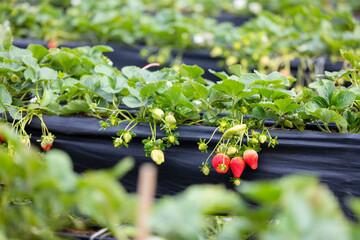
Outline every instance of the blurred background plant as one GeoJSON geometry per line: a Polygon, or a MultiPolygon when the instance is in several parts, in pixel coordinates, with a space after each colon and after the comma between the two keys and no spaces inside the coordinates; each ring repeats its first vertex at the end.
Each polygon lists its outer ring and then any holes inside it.
{"type": "Polygon", "coordinates": [[[282,69],[284,73],[296,75],[301,80],[300,85],[315,79],[315,73],[321,71],[322,66],[317,68],[318,58],[329,59],[333,62],[340,61],[339,49],[351,50],[359,52],[360,30],[359,24],[355,19],[352,12],[356,10],[356,2],[318,0],[309,2],[308,0],[296,1],[249,1],[245,0],[225,1],[205,1],[199,0],[173,1],[169,0],[152,2],[144,1],[107,0],[99,2],[94,0],[63,2],[63,7],[58,7],[60,2],[44,0],[28,2],[13,0],[5,0],[0,3],[0,22],[10,24],[16,38],[41,39],[47,41],[54,40],[57,44],[73,41],[92,43],[112,43],[147,46],[140,54],[151,62],[156,62],[178,66],[182,61],[182,55],[185,50],[206,49],[210,51],[211,57],[220,57],[219,66],[224,68],[239,63],[248,71],[256,69],[264,73],[282,69]],[[246,14],[246,10],[254,16],[244,26],[235,26],[230,22],[219,23],[216,16],[227,11],[233,14],[246,14]],[[291,60],[300,59],[298,72],[291,71],[291,60]]]}

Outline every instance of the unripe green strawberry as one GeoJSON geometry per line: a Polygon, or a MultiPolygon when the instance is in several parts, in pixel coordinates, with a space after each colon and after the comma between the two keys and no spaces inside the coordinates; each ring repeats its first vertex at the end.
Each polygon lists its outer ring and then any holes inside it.
{"type": "Polygon", "coordinates": [[[116,123],[116,117],[115,116],[111,116],[110,119],[111,126],[114,126],[116,123]]]}
{"type": "Polygon", "coordinates": [[[227,131],[223,134],[222,138],[225,139],[230,139],[234,136],[233,135],[231,132],[227,131]]]}
{"type": "Polygon", "coordinates": [[[247,114],[248,112],[247,108],[243,106],[242,106],[240,110],[242,114],[247,114]]]}
{"type": "Polygon", "coordinates": [[[171,113],[169,113],[165,118],[165,122],[168,124],[175,124],[176,122],[176,120],[173,114],[171,113]]]}
{"type": "Polygon", "coordinates": [[[174,143],[176,139],[175,136],[171,135],[168,137],[168,141],[171,143],[174,143]]]}
{"type": "Polygon", "coordinates": [[[123,143],[123,142],[122,138],[118,137],[116,138],[115,138],[113,142],[114,146],[114,147],[118,147],[122,145],[123,143]]]}
{"type": "Polygon", "coordinates": [[[259,142],[256,138],[252,138],[251,141],[251,143],[255,145],[259,143],[259,142]]]}
{"type": "Polygon", "coordinates": [[[291,121],[287,120],[284,121],[284,126],[289,128],[293,128],[293,125],[291,121]]]}
{"type": "Polygon", "coordinates": [[[207,176],[208,174],[209,176],[210,171],[209,167],[205,165],[206,166],[203,166],[201,170],[203,173],[203,174],[207,176]]]}
{"type": "Polygon", "coordinates": [[[10,79],[12,83],[16,83],[17,82],[19,78],[16,74],[12,74],[11,79],[10,79]]]}
{"type": "Polygon", "coordinates": [[[161,121],[163,116],[164,116],[164,114],[163,110],[159,109],[153,109],[152,112],[152,118],[157,121],[161,121]]]}
{"type": "Polygon", "coordinates": [[[241,125],[237,125],[233,127],[232,127],[226,131],[223,135],[223,139],[229,139],[233,136],[238,136],[244,134],[246,130],[246,124],[239,124],[241,125]]]}
{"type": "Polygon", "coordinates": [[[158,165],[159,165],[164,162],[164,155],[163,151],[157,148],[154,148],[151,152],[150,157],[151,155],[152,160],[158,165]]]}
{"type": "Polygon", "coordinates": [[[29,136],[22,136],[20,140],[21,144],[24,144],[22,145],[26,146],[30,147],[30,140],[29,136]]]}
{"type": "Polygon", "coordinates": [[[208,147],[206,143],[200,143],[198,149],[202,152],[206,151],[208,147]]]}
{"type": "Polygon", "coordinates": [[[236,179],[233,181],[234,185],[239,186],[241,184],[241,180],[240,179],[236,179]]]}
{"type": "Polygon", "coordinates": [[[125,132],[127,133],[124,133],[123,138],[126,143],[129,143],[132,138],[131,134],[129,132],[125,132]]]}
{"type": "Polygon", "coordinates": [[[261,142],[262,144],[266,142],[267,140],[267,136],[265,134],[261,134],[259,137],[260,144],[261,142]]]}
{"type": "Polygon", "coordinates": [[[230,146],[227,150],[227,152],[226,153],[231,156],[232,155],[236,154],[237,152],[237,148],[233,146],[230,146]]]}
{"type": "Polygon", "coordinates": [[[101,127],[104,128],[104,129],[108,127],[108,123],[104,121],[103,123],[102,121],[101,127]]]}

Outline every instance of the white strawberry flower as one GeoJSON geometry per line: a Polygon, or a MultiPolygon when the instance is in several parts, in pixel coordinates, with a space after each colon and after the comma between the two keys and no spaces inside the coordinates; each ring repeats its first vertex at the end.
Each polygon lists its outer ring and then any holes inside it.
{"type": "Polygon", "coordinates": [[[37,97],[36,96],[34,97],[28,101],[31,103],[35,103],[37,101],[37,97]]]}
{"type": "Polygon", "coordinates": [[[201,34],[196,34],[193,36],[193,40],[195,44],[203,44],[205,41],[205,37],[201,34]]]}
{"type": "Polygon", "coordinates": [[[76,6],[81,4],[81,0],[71,0],[71,4],[72,6],[76,6]]]}
{"type": "Polygon", "coordinates": [[[169,88],[173,86],[172,82],[168,81],[167,80],[166,85],[168,88],[169,88]]]}
{"type": "Polygon", "coordinates": [[[261,4],[257,2],[251,2],[253,3],[249,3],[248,7],[251,12],[255,14],[259,13],[260,11],[261,13],[262,8],[261,4]]]}
{"type": "Polygon", "coordinates": [[[238,10],[244,9],[245,8],[247,4],[247,0],[234,0],[233,4],[235,9],[238,10]]]}

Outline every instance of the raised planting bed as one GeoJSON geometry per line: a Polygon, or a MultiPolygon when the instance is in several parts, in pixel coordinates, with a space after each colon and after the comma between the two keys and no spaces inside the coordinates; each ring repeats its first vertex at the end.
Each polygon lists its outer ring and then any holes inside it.
{"type": "MultiPolygon", "coordinates": [[[[354,196],[360,196],[360,179],[359,175],[360,167],[359,157],[360,153],[360,134],[324,133],[313,131],[270,130],[271,135],[276,136],[279,143],[275,148],[264,147],[259,154],[259,164],[256,170],[246,168],[241,178],[245,180],[272,179],[285,175],[299,173],[319,176],[322,182],[327,184],[340,201],[347,215],[352,216],[344,204],[347,197],[354,196]]],[[[45,116],[44,120],[49,130],[57,136],[52,147],[62,149],[71,156],[76,171],[81,171],[111,167],[124,157],[131,156],[135,158],[136,162],[135,168],[126,175],[121,181],[126,189],[132,192],[136,190],[138,167],[144,162],[152,162],[151,158],[145,156],[141,140],[152,134],[148,124],[139,124],[133,130],[137,135],[127,148],[115,149],[112,137],[116,137],[118,128],[109,128],[99,131],[99,120],[95,118],[45,116]]],[[[200,171],[199,167],[209,154],[199,152],[197,148],[199,139],[209,139],[215,128],[200,126],[180,126],[177,130],[180,134],[179,139],[180,145],[165,150],[165,162],[159,166],[159,177],[157,189],[157,196],[172,195],[184,190],[191,185],[208,183],[215,184],[224,184],[231,189],[234,185],[228,180],[232,173],[220,174],[213,169],[207,177],[200,171]]],[[[34,119],[27,129],[34,139],[40,139],[41,135],[40,121],[34,119]]],[[[213,139],[214,143],[220,140],[222,133],[216,133],[213,139]]],[[[164,133],[158,132],[158,137],[164,137],[164,133]]],[[[120,128],[126,126],[125,122],[120,128]]],[[[215,146],[211,143],[210,148],[215,146]]]]}

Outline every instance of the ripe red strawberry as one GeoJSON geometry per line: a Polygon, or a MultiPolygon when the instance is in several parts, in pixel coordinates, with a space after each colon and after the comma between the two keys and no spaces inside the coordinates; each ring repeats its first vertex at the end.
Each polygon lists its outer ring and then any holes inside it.
{"type": "Polygon", "coordinates": [[[213,157],[212,162],[212,164],[215,169],[218,173],[225,173],[229,170],[230,160],[228,156],[223,154],[217,154],[213,157]]]}
{"type": "Polygon", "coordinates": [[[230,167],[235,178],[240,178],[241,175],[246,165],[245,160],[240,157],[236,157],[232,159],[231,159],[230,163],[230,167]]]}
{"type": "Polygon", "coordinates": [[[248,149],[244,152],[243,157],[245,161],[252,169],[256,169],[258,165],[258,155],[256,151],[252,149],[248,149]]]}
{"type": "Polygon", "coordinates": [[[51,149],[52,145],[53,145],[54,137],[52,134],[47,135],[49,136],[42,137],[41,144],[40,144],[42,148],[46,151],[49,151],[47,150],[51,149]]]}
{"type": "Polygon", "coordinates": [[[50,40],[47,45],[48,50],[49,49],[52,48],[56,48],[57,47],[57,43],[53,40],[50,40]]]}

